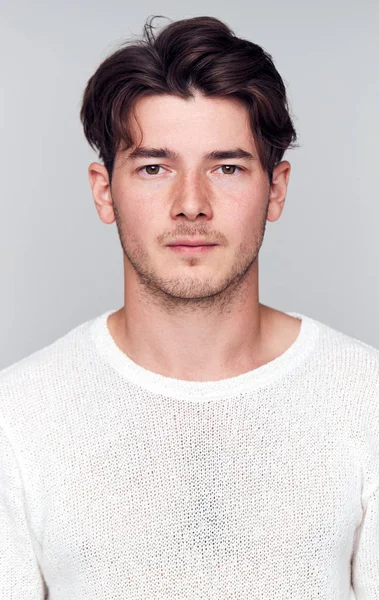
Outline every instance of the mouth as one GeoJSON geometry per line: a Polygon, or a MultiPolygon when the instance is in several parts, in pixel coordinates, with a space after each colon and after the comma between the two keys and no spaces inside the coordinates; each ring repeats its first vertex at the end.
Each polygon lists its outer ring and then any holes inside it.
{"type": "Polygon", "coordinates": [[[173,245],[167,246],[175,252],[185,254],[201,254],[209,252],[217,246],[216,244],[210,244],[208,245],[200,245],[196,246],[192,245],[173,245]]]}

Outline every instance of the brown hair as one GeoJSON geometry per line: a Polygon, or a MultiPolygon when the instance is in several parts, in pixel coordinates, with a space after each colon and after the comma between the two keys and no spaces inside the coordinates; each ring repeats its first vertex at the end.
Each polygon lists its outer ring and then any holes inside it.
{"type": "Polygon", "coordinates": [[[242,100],[248,109],[251,128],[262,167],[267,172],[271,183],[273,167],[281,160],[286,149],[294,146],[296,134],[289,112],[285,87],[282,79],[275,67],[271,56],[261,47],[249,41],[237,37],[227,25],[214,17],[204,16],[185,19],[170,23],[154,36],[152,25],[153,17],[148,18],[144,26],[142,39],[126,42],[116,51],[103,61],[89,80],[85,89],[80,115],[85,135],[92,149],[97,149],[111,180],[116,150],[128,150],[134,143],[128,129],[128,117],[138,99],[147,95],[171,94],[184,99],[192,98],[196,89],[208,97],[215,96],[242,100]]]}

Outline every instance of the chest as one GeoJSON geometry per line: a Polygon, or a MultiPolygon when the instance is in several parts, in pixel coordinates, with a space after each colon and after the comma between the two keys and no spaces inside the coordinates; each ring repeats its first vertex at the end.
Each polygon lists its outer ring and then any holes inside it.
{"type": "Polygon", "coordinates": [[[355,528],[361,517],[360,492],[361,474],[353,443],[347,438],[333,435],[333,422],[326,428],[322,422],[308,420],[289,414],[265,418],[249,413],[241,420],[226,412],[216,420],[211,413],[202,412],[187,421],[185,426],[177,413],[168,414],[160,421],[149,420],[148,425],[137,419],[132,427],[119,427],[81,450],[56,479],[56,494],[49,496],[44,528],[44,547],[54,546],[56,554],[66,561],[66,570],[76,572],[107,570],[110,579],[121,578],[135,598],[142,581],[177,591],[188,585],[201,587],[201,581],[220,585],[219,598],[226,598],[223,582],[233,577],[233,589],[247,590],[254,581],[295,581],[328,578],[339,565],[347,575],[355,528]]]}

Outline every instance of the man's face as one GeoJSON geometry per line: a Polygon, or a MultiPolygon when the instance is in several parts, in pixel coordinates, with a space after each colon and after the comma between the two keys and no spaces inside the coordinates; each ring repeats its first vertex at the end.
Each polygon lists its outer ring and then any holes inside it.
{"type": "Polygon", "coordinates": [[[177,156],[128,158],[136,146],[123,153],[117,153],[111,188],[113,207],[121,243],[124,251],[125,283],[138,281],[151,298],[171,305],[212,306],[219,300],[238,290],[254,264],[263,240],[267,215],[270,187],[267,174],[262,169],[251,132],[246,108],[238,101],[220,98],[206,98],[198,93],[193,100],[185,100],[167,95],[141,98],[136,104],[135,111],[141,130],[131,121],[133,139],[138,141],[138,147],[171,150],[177,156]],[[206,251],[178,251],[169,246],[179,239],[200,240],[215,244],[206,251]],[[233,151],[239,148],[255,158],[206,158],[207,154],[216,151],[233,151]]]}

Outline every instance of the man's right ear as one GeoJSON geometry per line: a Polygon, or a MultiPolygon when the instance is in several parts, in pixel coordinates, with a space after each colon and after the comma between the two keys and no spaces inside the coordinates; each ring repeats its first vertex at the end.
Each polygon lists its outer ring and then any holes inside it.
{"type": "Polygon", "coordinates": [[[99,163],[94,162],[89,165],[88,171],[89,179],[96,208],[97,211],[100,218],[104,223],[109,224],[113,223],[115,219],[111,195],[111,191],[108,172],[105,166],[99,163]]]}

